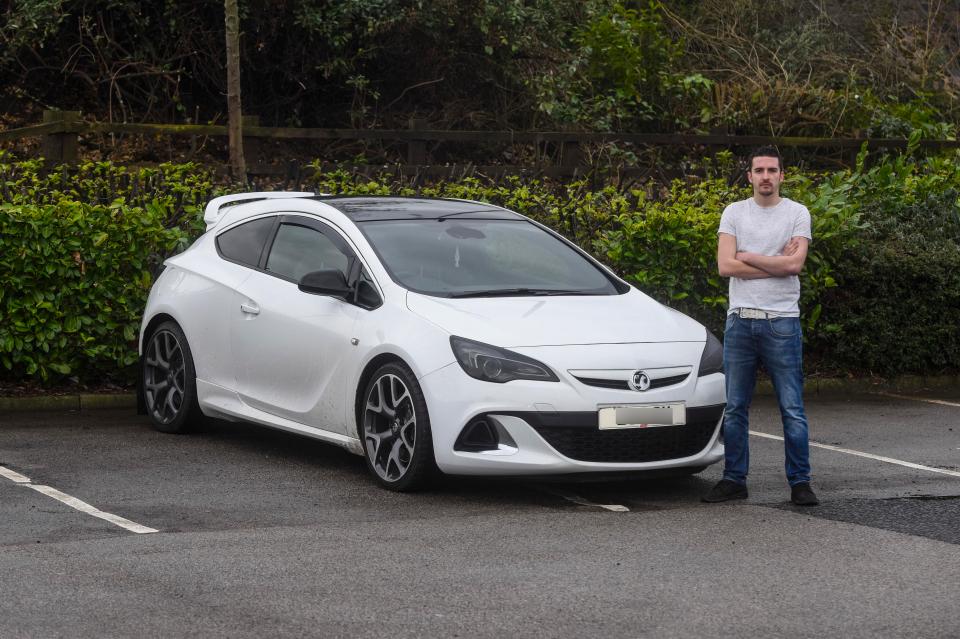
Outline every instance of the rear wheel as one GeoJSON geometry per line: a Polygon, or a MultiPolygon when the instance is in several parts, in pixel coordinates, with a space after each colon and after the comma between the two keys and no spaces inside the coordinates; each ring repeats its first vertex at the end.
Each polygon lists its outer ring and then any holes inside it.
{"type": "Polygon", "coordinates": [[[163,322],[151,336],[144,351],[141,380],[147,412],[154,427],[159,431],[171,433],[184,433],[198,425],[202,418],[197,399],[195,370],[191,352],[185,336],[180,327],[175,322],[163,322]]]}
{"type": "Polygon", "coordinates": [[[410,491],[425,487],[436,470],[429,419],[425,398],[412,372],[405,364],[389,363],[378,369],[365,389],[363,409],[361,415],[361,433],[368,468],[382,486],[395,491],[410,491]]]}

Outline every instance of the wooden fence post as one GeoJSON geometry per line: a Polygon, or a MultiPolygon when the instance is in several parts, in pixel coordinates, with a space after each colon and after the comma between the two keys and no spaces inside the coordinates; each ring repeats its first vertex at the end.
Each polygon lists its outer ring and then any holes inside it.
{"type": "Polygon", "coordinates": [[[41,152],[47,165],[52,166],[62,164],[75,164],[78,159],[78,132],[80,120],[80,111],[43,110],[43,124],[58,122],[63,123],[65,129],[61,132],[48,134],[42,137],[41,152]]]}
{"type": "MultiPolygon", "coordinates": [[[[249,174],[250,169],[263,161],[263,139],[259,137],[249,137],[244,134],[243,139],[243,145],[245,160],[249,174]]],[[[242,130],[244,131],[249,127],[260,127],[260,120],[259,116],[251,115],[243,115],[241,119],[242,121],[242,130]]]]}
{"type": "Polygon", "coordinates": [[[583,158],[583,153],[579,142],[575,139],[571,140],[562,140],[560,148],[560,165],[565,168],[575,168],[582,164],[583,158]]]}
{"type": "MultiPolygon", "coordinates": [[[[407,158],[407,163],[411,165],[422,165],[426,164],[426,140],[412,139],[408,141],[407,158]]],[[[424,130],[427,125],[427,121],[423,119],[410,118],[408,126],[411,131],[424,130]]]]}

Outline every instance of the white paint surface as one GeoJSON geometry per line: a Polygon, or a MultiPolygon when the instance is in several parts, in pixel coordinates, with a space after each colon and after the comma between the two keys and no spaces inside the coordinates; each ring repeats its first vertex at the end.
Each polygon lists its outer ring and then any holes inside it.
{"type": "Polygon", "coordinates": [[[952,402],[941,400],[916,397],[904,395],[888,393],[876,393],[879,395],[893,398],[916,401],[948,406],[955,407],[960,407],[960,403],[952,402]]]}
{"type": "Polygon", "coordinates": [[[575,494],[553,490],[546,490],[544,491],[582,506],[595,507],[604,509],[615,512],[629,512],[629,508],[623,505],[609,504],[598,504],[590,501],[575,494]]]}
{"type": "MultiPolygon", "coordinates": [[[[960,472],[928,466],[854,450],[846,449],[831,445],[813,442],[809,442],[810,446],[834,451],[870,459],[902,466],[914,469],[943,474],[960,478],[960,472]]],[[[781,441],[783,441],[783,437],[756,431],[749,431],[751,435],[781,441]]]]}
{"type": "Polygon", "coordinates": [[[16,472],[6,468],[0,465],[0,475],[7,478],[16,483],[30,483],[30,479],[16,472]]]}
{"type": "Polygon", "coordinates": [[[142,534],[159,532],[158,530],[139,524],[114,514],[102,511],[87,503],[48,486],[32,484],[28,477],[4,467],[0,465],[0,475],[18,484],[32,489],[59,501],[79,511],[101,519],[132,532],[142,534]]]}
{"type": "Polygon", "coordinates": [[[79,511],[104,520],[115,525],[135,533],[142,534],[159,532],[158,530],[141,525],[116,515],[102,511],[87,503],[59,491],[51,487],[42,485],[29,484],[26,486],[61,502],[79,511]]]}

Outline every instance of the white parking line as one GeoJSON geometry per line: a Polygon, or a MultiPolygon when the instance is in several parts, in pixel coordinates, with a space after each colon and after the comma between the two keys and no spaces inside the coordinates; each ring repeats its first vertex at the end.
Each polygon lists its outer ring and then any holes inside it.
{"type": "Polygon", "coordinates": [[[541,489],[545,492],[552,494],[582,506],[595,507],[601,508],[615,512],[629,512],[629,508],[623,505],[609,504],[599,504],[591,502],[573,493],[567,493],[551,489],[541,489]]]}
{"type": "MultiPolygon", "coordinates": [[[[826,449],[884,462],[898,465],[914,469],[922,470],[956,477],[960,477],[960,472],[937,468],[867,453],[838,447],[832,445],[810,442],[810,446],[826,449]]],[[[749,431],[751,435],[781,441],[783,441],[783,437],[755,431],[749,431]]]]}
{"type": "Polygon", "coordinates": [[[17,483],[30,483],[30,479],[20,474],[6,468],[0,465],[0,475],[9,479],[17,483]]]}
{"type": "Polygon", "coordinates": [[[960,407],[960,403],[952,402],[941,400],[916,397],[890,393],[878,392],[877,395],[900,399],[918,401],[929,403],[949,406],[956,407],[960,407]]]}
{"type": "Polygon", "coordinates": [[[87,503],[48,486],[32,484],[29,478],[0,465],[0,475],[18,484],[32,489],[59,501],[79,511],[104,520],[117,526],[138,534],[144,534],[160,532],[156,529],[150,528],[113,514],[102,511],[87,503]]]}

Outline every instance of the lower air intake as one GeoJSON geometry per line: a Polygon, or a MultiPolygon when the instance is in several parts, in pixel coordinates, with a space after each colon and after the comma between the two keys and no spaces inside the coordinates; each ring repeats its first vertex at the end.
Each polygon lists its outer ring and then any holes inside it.
{"type": "Polygon", "coordinates": [[[702,451],[708,444],[717,426],[717,420],[688,423],[684,425],[638,429],[607,430],[591,429],[576,426],[534,425],[535,430],[555,449],[568,458],[580,461],[616,463],[632,463],[661,461],[689,457],[702,451]]]}

